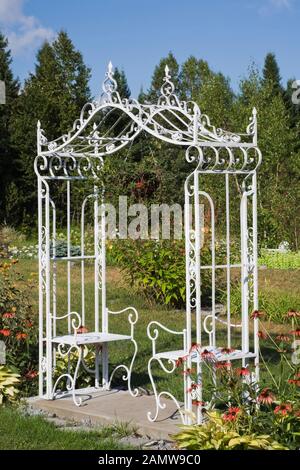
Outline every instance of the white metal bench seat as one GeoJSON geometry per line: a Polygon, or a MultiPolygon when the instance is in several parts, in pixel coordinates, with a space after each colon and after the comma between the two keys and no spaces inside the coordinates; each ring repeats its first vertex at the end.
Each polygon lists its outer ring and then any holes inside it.
{"type": "Polygon", "coordinates": [[[73,334],[53,337],[52,342],[57,344],[74,345],[79,346],[89,344],[98,344],[118,341],[127,340],[131,340],[131,336],[127,335],[115,334],[110,333],[94,332],[90,332],[88,333],[79,334],[75,335],[73,334]]]}
{"type": "MultiPolygon", "coordinates": [[[[209,346],[205,347],[201,347],[200,354],[205,350],[213,353],[215,361],[219,362],[235,360],[246,358],[255,358],[256,354],[252,352],[246,352],[246,353],[236,349],[230,352],[231,353],[226,353],[222,352],[223,348],[219,348],[209,346]]],[[[186,356],[188,354],[183,350],[177,350],[173,351],[168,351],[156,353],[153,357],[157,359],[175,360],[175,361],[186,356]]],[[[191,355],[191,362],[197,362],[199,353],[193,352],[191,355]]]]}

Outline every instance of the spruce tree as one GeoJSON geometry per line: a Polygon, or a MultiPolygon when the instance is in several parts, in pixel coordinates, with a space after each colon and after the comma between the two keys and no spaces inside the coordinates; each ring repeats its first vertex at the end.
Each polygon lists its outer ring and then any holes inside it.
{"type": "Polygon", "coordinates": [[[1,105],[0,106],[0,220],[3,221],[11,222],[11,218],[7,206],[7,195],[14,176],[14,172],[16,153],[12,145],[11,138],[11,128],[14,116],[13,112],[15,103],[18,97],[19,88],[19,84],[18,80],[14,78],[11,68],[11,53],[8,47],[8,41],[0,32],[0,80],[5,82],[6,98],[6,103],[1,105]]]}
{"type": "Polygon", "coordinates": [[[24,87],[18,103],[16,121],[14,126],[13,135],[14,142],[19,151],[18,168],[18,183],[22,193],[22,203],[20,207],[19,219],[25,220],[32,220],[32,211],[36,211],[36,177],[33,167],[36,150],[36,129],[37,121],[40,120],[46,136],[50,140],[58,137],[67,132],[72,126],[75,119],[79,116],[81,109],[86,102],[90,100],[90,92],[88,84],[90,76],[90,71],[84,63],[81,53],[76,50],[70,39],[65,32],[60,32],[53,44],[45,43],[38,52],[35,70],[25,82],[24,87]]]}
{"type": "Polygon", "coordinates": [[[168,65],[171,77],[171,80],[175,86],[175,93],[179,93],[179,65],[174,55],[170,52],[167,57],[161,59],[158,65],[155,67],[151,82],[150,88],[147,94],[145,94],[145,99],[153,103],[157,100],[161,93],[161,88],[164,82],[163,80],[165,76],[165,66],[168,65]]]}
{"type": "Polygon", "coordinates": [[[127,78],[125,74],[124,70],[120,70],[116,67],[114,71],[114,79],[116,80],[118,88],[118,91],[122,99],[126,98],[126,99],[130,98],[131,94],[131,91],[128,85],[127,78]]]}
{"type": "Polygon", "coordinates": [[[273,89],[276,93],[283,93],[283,86],[282,88],[281,81],[280,70],[274,53],[268,53],[266,56],[263,71],[263,79],[266,84],[268,83],[273,89]]]}

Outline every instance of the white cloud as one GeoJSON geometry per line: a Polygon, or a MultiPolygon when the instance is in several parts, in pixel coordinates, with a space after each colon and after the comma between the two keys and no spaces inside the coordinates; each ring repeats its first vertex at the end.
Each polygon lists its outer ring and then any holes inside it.
{"type": "Polygon", "coordinates": [[[55,34],[51,28],[44,27],[36,17],[25,15],[23,11],[24,0],[0,0],[0,26],[3,30],[6,36],[8,37],[9,45],[14,55],[18,55],[30,50],[41,44],[45,40],[52,40],[55,34]]]}
{"type": "Polygon", "coordinates": [[[271,6],[273,5],[274,7],[279,8],[290,8],[291,6],[291,0],[270,0],[271,6]]]}
{"type": "Polygon", "coordinates": [[[267,0],[262,8],[265,12],[275,11],[279,11],[285,9],[289,9],[293,6],[292,5],[293,0],[267,0]]]}

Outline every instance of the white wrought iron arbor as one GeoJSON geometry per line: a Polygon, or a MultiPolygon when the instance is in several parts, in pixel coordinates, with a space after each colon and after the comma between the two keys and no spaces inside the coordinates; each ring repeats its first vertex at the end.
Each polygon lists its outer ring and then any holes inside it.
{"type": "MultiPolygon", "coordinates": [[[[70,132],[53,141],[48,141],[38,123],[38,154],[35,161],[35,170],[38,176],[39,229],[40,387],[40,395],[50,399],[54,396],[57,384],[52,383],[53,358],[56,347],[61,354],[69,355],[73,347],[78,351],[78,360],[74,377],[68,371],[62,376],[68,378],[68,388],[72,391],[75,404],[80,404],[75,395],[75,384],[80,362],[85,366],[82,351],[83,337],[89,343],[96,344],[95,385],[101,385],[98,374],[99,354],[99,344],[102,344],[102,386],[109,387],[107,343],[111,341],[131,340],[135,345],[134,360],[136,353],[136,343],[133,335],[138,313],[131,307],[123,311],[131,310],[129,317],[131,332],[129,336],[108,334],[108,311],[106,303],[105,254],[105,212],[102,204],[101,171],[106,157],[120,151],[128,145],[143,131],[162,141],[184,148],[186,160],[191,164],[192,170],[185,183],[186,303],[186,325],[182,331],[174,331],[152,320],[148,326],[148,335],[152,342],[153,352],[148,364],[148,370],[155,395],[156,409],[153,416],[149,411],[148,418],[152,421],[156,420],[160,409],[166,406],[161,400],[164,396],[172,399],[178,408],[184,422],[189,422],[192,409],[192,398],[188,390],[191,384],[190,376],[186,373],[183,380],[184,410],[169,391],[158,392],[152,373],[152,365],[156,361],[168,375],[174,372],[178,358],[187,356],[186,368],[190,368],[193,361],[196,365],[198,381],[202,386],[203,351],[207,350],[213,353],[216,361],[241,360],[243,367],[252,359],[255,364],[255,374],[258,381],[259,368],[258,319],[253,319],[254,350],[250,351],[249,330],[249,312],[258,309],[257,257],[257,192],[256,173],[261,161],[261,153],[257,146],[257,117],[255,108],[245,134],[232,133],[214,127],[194,102],[181,101],[174,93],[175,89],[167,65],[160,96],[156,104],[142,104],[135,100],[121,99],[110,62],[103,85],[103,93],[99,100],[86,104],[70,132]],[[82,273],[81,294],[82,299],[81,312],[72,310],[71,287],[71,264],[75,259],[71,252],[71,241],[70,190],[71,182],[85,180],[90,174],[94,180],[94,191],[83,200],[81,216],[81,255],[75,258],[80,261],[82,273]],[[207,175],[217,175],[222,178],[225,190],[226,250],[226,264],[218,264],[217,255],[214,200],[211,195],[201,189],[201,178],[207,175]],[[55,256],[56,232],[56,217],[55,206],[50,194],[50,183],[54,181],[62,181],[66,184],[67,214],[67,256],[59,259],[55,256]],[[240,260],[232,262],[230,238],[230,179],[241,178],[240,227],[240,260]],[[76,328],[85,322],[85,264],[90,259],[94,264],[95,288],[95,332],[84,335],[77,335],[76,328]],[[200,206],[202,198],[206,203],[210,213],[211,242],[210,247],[211,261],[208,265],[201,262],[201,223],[200,206]],[[67,313],[58,316],[56,303],[57,265],[62,260],[67,263],[67,276],[68,288],[67,313]],[[231,275],[233,269],[240,269],[242,309],[240,323],[233,323],[231,319],[231,275]],[[84,241],[85,207],[89,199],[94,201],[94,253],[86,256],[84,241]],[[216,275],[219,270],[225,270],[227,290],[227,315],[225,319],[216,313],[216,275]],[[160,328],[182,339],[182,348],[175,351],[157,352],[157,342],[160,328]],[[205,269],[211,272],[212,312],[206,315],[201,304],[201,277],[205,269]],[[241,330],[241,348],[231,351],[232,331],[235,327],[241,330]],[[225,325],[227,332],[226,344],[217,345],[217,324],[225,325]],[[57,336],[56,328],[57,320],[67,318],[68,335],[57,336]],[[102,298],[102,322],[100,328],[98,292],[100,287],[102,298]],[[201,346],[190,355],[193,342],[201,346]],[[195,317],[195,337],[193,337],[192,321],[195,317]],[[228,348],[227,355],[222,351],[222,347],[228,348]]],[[[133,361],[129,368],[125,366],[130,392],[131,388],[130,379],[133,361]]],[[[198,407],[198,423],[202,421],[201,407],[198,407]]]]}

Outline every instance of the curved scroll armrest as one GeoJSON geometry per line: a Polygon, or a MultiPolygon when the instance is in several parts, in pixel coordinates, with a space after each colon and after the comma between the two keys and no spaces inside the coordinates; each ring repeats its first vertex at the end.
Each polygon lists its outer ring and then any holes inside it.
{"type": "Polygon", "coordinates": [[[123,313],[130,312],[128,316],[128,322],[130,323],[131,327],[131,337],[133,337],[134,331],[134,325],[137,323],[138,319],[138,314],[137,310],[133,307],[127,307],[123,309],[118,311],[112,311],[108,309],[107,308],[107,313],[113,315],[118,315],[123,313]]]}
{"type": "Polygon", "coordinates": [[[183,336],[183,349],[186,350],[186,328],[181,331],[176,331],[168,328],[162,324],[156,321],[152,321],[148,324],[147,329],[147,333],[148,339],[149,337],[152,342],[152,347],[153,357],[156,353],[156,341],[159,335],[159,329],[174,335],[183,336]]]}
{"type": "Polygon", "coordinates": [[[77,330],[80,328],[81,324],[81,317],[78,312],[74,311],[73,311],[61,316],[55,316],[51,315],[51,319],[60,320],[68,318],[70,318],[71,324],[71,326],[74,331],[74,335],[75,339],[77,335],[77,330]]]}

